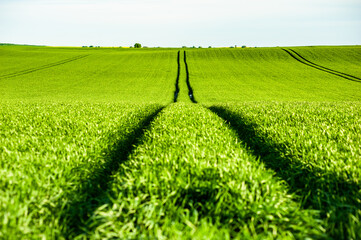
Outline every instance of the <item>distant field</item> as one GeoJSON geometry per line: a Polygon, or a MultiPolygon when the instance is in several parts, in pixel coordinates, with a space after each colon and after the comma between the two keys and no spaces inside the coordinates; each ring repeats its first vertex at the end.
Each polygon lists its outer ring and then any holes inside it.
{"type": "Polygon", "coordinates": [[[361,73],[361,48],[356,46],[338,47],[297,47],[230,49],[163,49],[73,48],[24,46],[0,46],[0,239],[261,239],[361,239],[361,73]]]}
{"type": "Polygon", "coordinates": [[[361,52],[361,46],[356,47],[311,47],[289,48],[294,49],[304,57],[310,61],[314,62],[334,70],[344,72],[355,76],[360,78],[361,74],[361,68],[359,63],[361,52]]]}
{"type": "MultiPolygon", "coordinates": [[[[280,48],[252,48],[239,50],[229,49],[214,49],[189,52],[190,77],[196,93],[195,93],[200,102],[209,103],[251,101],[360,101],[361,84],[357,82],[347,81],[335,75],[329,74],[300,63],[295,60],[280,48]]],[[[361,48],[354,48],[355,53],[351,55],[352,67],[355,67],[356,76],[361,76],[360,69],[357,74],[356,66],[361,58],[361,48]]],[[[349,51],[348,49],[339,61],[335,60],[333,66],[348,65],[344,60],[349,51]]],[[[330,53],[335,59],[339,55],[337,51],[334,55],[330,53]]]]}
{"type": "Polygon", "coordinates": [[[0,90],[4,95],[3,100],[48,101],[54,101],[67,102],[71,101],[108,102],[159,102],[165,104],[171,102],[177,68],[176,56],[178,51],[157,50],[153,51],[130,51],[126,49],[97,49],[87,50],[80,48],[51,48],[41,47],[30,50],[26,48],[8,47],[1,47],[0,52],[3,63],[9,61],[18,63],[15,70],[10,63],[0,67],[0,90]],[[74,60],[74,57],[80,58],[74,60]]]}

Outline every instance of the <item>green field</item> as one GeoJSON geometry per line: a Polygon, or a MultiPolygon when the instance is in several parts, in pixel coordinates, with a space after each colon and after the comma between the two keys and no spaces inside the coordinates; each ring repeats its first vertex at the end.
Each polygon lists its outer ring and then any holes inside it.
{"type": "Polygon", "coordinates": [[[0,239],[361,239],[361,46],[332,47],[233,48],[197,49],[166,49],[78,48],[23,46],[0,46],[0,239]]]}

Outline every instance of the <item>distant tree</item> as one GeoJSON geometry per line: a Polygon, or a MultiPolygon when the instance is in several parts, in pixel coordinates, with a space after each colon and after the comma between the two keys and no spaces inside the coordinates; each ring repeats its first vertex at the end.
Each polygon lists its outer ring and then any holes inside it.
{"type": "Polygon", "coordinates": [[[212,46],[208,46],[208,48],[212,48],[212,46]]]}
{"type": "Polygon", "coordinates": [[[186,46],[182,46],[182,48],[188,48],[186,46]]]}
{"type": "Polygon", "coordinates": [[[200,48],[202,48],[202,46],[197,47],[200,48]]]}
{"type": "Polygon", "coordinates": [[[246,45],[243,45],[242,48],[246,48],[246,45]]]}
{"type": "Polygon", "coordinates": [[[134,48],[141,48],[142,47],[140,43],[135,43],[134,46],[134,48]]]}
{"type": "Polygon", "coordinates": [[[194,46],[192,46],[192,48],[197,48],[194,46]]]}
{"type": "Polygon", "coordinates": [[[230,46],[230,48],[234,48],[234,46],[230,46]]]}

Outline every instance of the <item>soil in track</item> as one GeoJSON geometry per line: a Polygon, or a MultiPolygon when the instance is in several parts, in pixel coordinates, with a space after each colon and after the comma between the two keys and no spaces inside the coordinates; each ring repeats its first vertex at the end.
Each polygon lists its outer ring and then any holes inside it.
{"type": "Polygon", "coordinates": [[[87,57],[89,55],[79,55],[81,56],[77,56],[59,61],[52,63],[40,66],[34,68],[30,68],[25,70],[19,71],[13,73],[2,75],[0,75],[0,79],[9,78],[20,76],[31,73],[41,70],[49,68],[54,67],[68,63],[74,61],[87,57]]]}
{"type": "Polygon", "coordinates": [[[188,95],[190,99],[193,103],[197,103],[197,101],[195,99],[192,87],[191,86],[189,78],[189,71],[187,62],[186,57],[186,51],[184,51],[184,61],[186,73],[186,81],[188,89],[188,95]]]}
{"type": "Polygon", "coordinates": [[[175,85],[174,98],[173,102],[177,102],[178,95],[180,90],[179,87],[180,70],[180,51],[178,51],[177,56],[177,67],[178,67],[176,80],[175,85]]]}
{"type": "Polygon", "coordinates": [[[178,70],[176,79],[175,84],[175,88],[173,102],[188,102],[197,103],[197,102],[194,95],[193,89],[190,82],[190,77],[188,65],[187,60],[186,51],[178,51],[177,60],[178,70]]]}
{"type": "Polygon", "coordinates": [[[341,72],[328,68],[312,62],[308,60],[302,56],[294,50],[290,49],[286,49],[282,48],[282,50],[286,52],[293,58],[301,63],[319,70],[322,71],[335,75],[348,80],[357,82],[361,82],[361,78],[359,78],[355,76],[341,72]]]}

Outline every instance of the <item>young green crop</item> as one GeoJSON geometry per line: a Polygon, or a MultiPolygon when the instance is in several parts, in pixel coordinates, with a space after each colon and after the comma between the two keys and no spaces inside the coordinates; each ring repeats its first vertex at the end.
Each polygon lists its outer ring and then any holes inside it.
{"type": "Polygon", "coordinates": [[[0,62],[18,62],[16,69],[0,71],[0,91],[2,95],[2,100],[15,102],[19,101],[46,102],[116,102],[139,103],[154,103],[169,104],[173,99],[174,85],[177,73],[177,50],[161,50],[155,49],[135,51],[113,49],[106,49],[92,50],[52,48],[47,47],[37,48],[27,47],[33,51],[26,51],[27,48],[20,48],[5,46],[1,46],[0,50],[5,49],[7,54],[0,55],[0,62]],[[83,57],[69,62],[69,55],[83,57]],[[16,51],[25,52],[23,55],[19,54],[13,56],[16,51]],[[41,64],[39,58],[44,60],[41,64]]]}
{"type": "Polygon", "coordinates": [[[47,65],[51,63],[55,63],[61,60],[67,59],[81,55],[85,55],[84,51],[72,49],[61,49],[45,47],[25,46],[0,46],[0,57],[1,61],[0,72],[0,79],[5,75],[12,74],[18,72],[25,71],[30,68],[38,67],[47,65]]]}
{"type": "Polygon", "coordinates": [[[360,66],[361,56],[361,47],[357,46],[341,47],[334,46],[332,47],[303,47],[291,48],[308,60],[325,67],[338,71],[344,72],[355,76],[361,78],[361,70],[360,66]]]}
{"type": "MultiPolygon", "coordinates": [[[[189,64],[190,76],[197,100],[201,103],[213,103],[232,102],[234,103],[246,101],[357,101],[361,100],[361,83],[349,81],[334,75],[326,73],[305,65],[297,61],[280,48],[253,48],[251,49],[205,49],[189,51],[187,60],[189,64]]],[[[357,65],[361,58],[354,57],[352,61],[357,65]]],[[[361,74],[357,76],[361,78],[361,74]]]]}
{"type": "Polygon", "coordinates": [[[210,109],[229,122],[238,132],[239,138],[247,143],[254,153],[260,157],[267,167],[276,171],[278,176],[285,180],[291,186],[291,191],[302,197],[303,208],[320,209],[329,235],[336,239],[359,239],[361,230],[360,218],[361,214],[361,148],[361,103],[244,103],[244,104],[213,105],[210,109]]]}
{"type": "MultiPolygon", "coordinates": [[[[318,238],[357,239],[361,237],[360,172],[361,121],[360,116],[361,83],[348,80],[300,63],[280,48],[234,49],[186,49],[190,83],[198,105],[189,104],[184,57],[181,49],[178,103],[166,107],[157,118],[153,119],[165,104],[173,103],[177,70],[177,49],[59,48],[20,46],[0,46],[0,137],[0,238],[30,239],[49,238],[136,238],[221,239],[234,238],[269,239],[318,238]],[[209,106],[214,113],[201,106],[209,106]]],[[[360,47],[336,47],[291,48],[312,62],[359,78],[360,47]]]]}
{"type": "MultiPolygon", "coordinates": [[[[180,51],[180,67],[179,86],[179,93],[178,97],[177,102],[190,103],[192,102],[189,95],[189,87],[187,83],[187,77],[189,78],[189,74],[187,74],[187,70],[188,66],[187,60],[185,56],[186,56],[186,51],[180,51]]],[[[191,80],[188,79],[190,82],[191,80]]]]}
{"type": "Polygon", "coordinates": [[[125,158],[143,126],[160,107],[156,105],[135,105],[107,104],[1,104],[0,109],[0,224],[0,239],[52,239],[66,236],[77,229],[76,225],[78,217],[84,217],[91,210],[97,199],[101,197],[100,193],[107,184],[106,180],[119,161],[125,158]]]}
{"type": "Polygon", "coordinates": [[[122,163],[118,172],[115,176],[111,189],[111,201],[98,208],[95,213],[83,226],[84,233],[77,238],[106,239],[262,239],[272,239],[276,238],[289,239],[321,238],[325,236],[315,211],[301,210],[282,182],[255,159],[237,139],[235,133],[229,129],[227,124],[214,114],[201,106],[177,103],[166,107],[155,120],[127,161],[122,163]]]}

